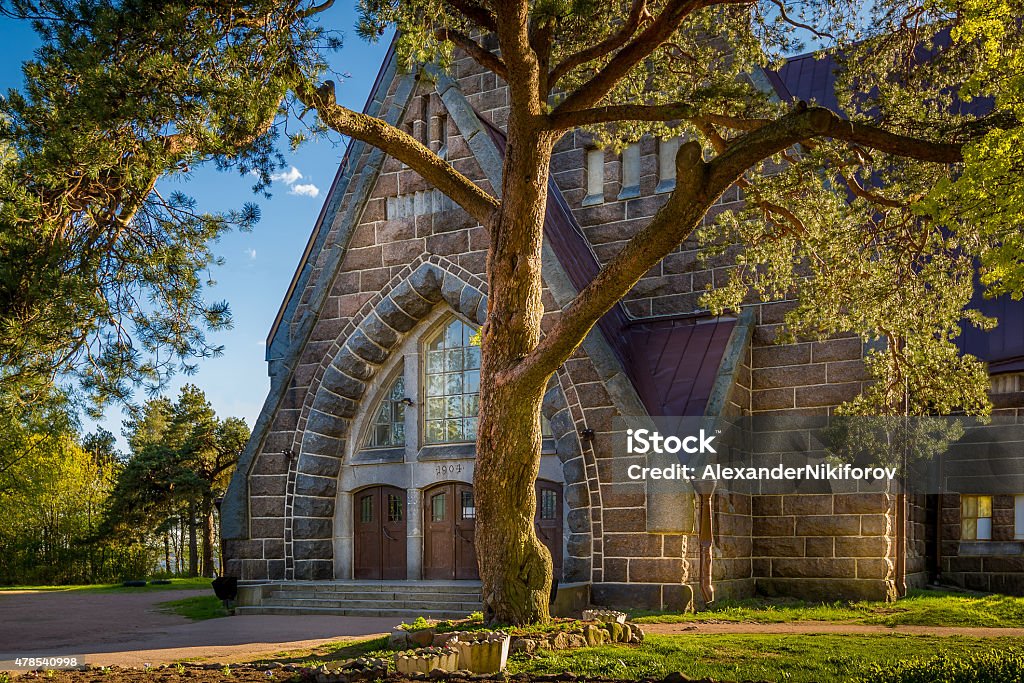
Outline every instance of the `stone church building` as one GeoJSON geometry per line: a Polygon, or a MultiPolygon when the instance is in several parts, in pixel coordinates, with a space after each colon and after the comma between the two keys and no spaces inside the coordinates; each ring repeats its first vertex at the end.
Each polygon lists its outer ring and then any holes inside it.
{"type": "MultiPolygon", "coordinates": [[[[580,603],[674,609],[698,607],[710,599],[765,594],[820,598],[887,598],[936,580],[976,589],[1024,593],[1024,458],[1003,457],[1002,479],[1019,480],[1016,491],[988,489],[984,479],[955,491],[906,498],[891,490],[787,494],[756,491],[657,492],[626,476],[622,417],[688,416],[722,419],[758,415],[824,416],[862,389],[864,345],[859,337],[782,345],[773,343],[788,304],[777,301],[748,307],[738,317],[712,317],[697,305],[700,294],[728,271],[699,265],[695,243],[686,242],[663,260],[600,323],[552,381],[543,406],[545,438],[537,490],[537,531],[553,555],[560,590],[580,603]]],[[[403,164],[368,145],[351,142],[267,339],[271,390],[221,507],[226,573],[258,589],[241,603],[269,610],[276,588],[344,582],[472,582],[477,576],[473,539],[475,509],[472,486],[480,351],[473,338],[486,313],[485,232],[472,218],[403,164]]],[[[674,186],[675,140],[645,139],[618,154],[594,148],[583,133],[570,133],[556,146],[545,226],[545,324],[658,209],[674,186]]],[[[403,127],[488,191],[500,183],[508,95],[504,84],[468,58],[456,59],[450,74],[400,75],[392,51],[382,67],[364,111],[403,127]]],[[[1015,424],[1024,401],[1024,311],[1012,301],[978,302],[1001,320],[997,332],[965,334],[964,348],[990,363],[997,414],[1015,424]]],[[[828,61],[795,57],[777,73],[759,74],[760,83],[780,98],[835,103],[828,61]]],[[[736,189],[722,198],[720,211],[741,201],[736,189]]]]}

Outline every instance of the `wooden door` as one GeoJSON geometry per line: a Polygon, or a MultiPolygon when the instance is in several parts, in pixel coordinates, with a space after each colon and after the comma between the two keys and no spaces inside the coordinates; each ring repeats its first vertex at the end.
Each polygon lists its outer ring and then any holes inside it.
{"type": "Polygon", "coordinates": [[[427,490],[424,496],[424,550],[423,573],[425,579],[463,580],[479,578],[475,555],[474,535],[475,531],[475,506],[471,485],[451,483],[439,485],[427,490]]]}
{"type": "Polygon", "coordinates": [[[472,485],[458,484],[453,487],[459,504],[455,519],[455,578],[461,580],[475,580],[479,578],[478,568],[475,553],[475,524],[476,510],[472,485]]]}
{"type": "Polygon", "coordinates": [[[399,580],[407,578],[407,529],[405,503],[406,495],[403,490],[389,486],[377,486],[358,491],[353,497],[354,534],[354,578],[374,580],[399,580]]]}
{"type": "Polygon", "coordinates": [[[563,546],[562,485],[553,482],[537,480],[536,487],[537,508],[535,518],[536,531],[538,536],[548,549],[552,558],[554,578],[561,578],[563,554],[563,546]]]}

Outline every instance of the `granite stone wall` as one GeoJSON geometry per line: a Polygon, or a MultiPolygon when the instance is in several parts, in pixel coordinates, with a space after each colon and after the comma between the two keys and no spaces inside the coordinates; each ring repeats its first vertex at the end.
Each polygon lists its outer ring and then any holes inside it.
{"type": "MultiPolygon", "coordinates": [[[[302,346],[290,361],[272,354],[269,367],[282,398],[264,416],[268,423],[245,474],[246,528],[240,537],[225,539],[226,572],[248,579],[333,579],[336,501],[352,417],[368,409],[366,387],[417,322],[441,306],[479,324],[485,314],[487,232],[411,170],[371,148],[354,146],[353,174],[342,193],[328,199],[327,221],[311,243],[310,257],[281,328],[284,340],[302,346]]],[[[595,604],[681,609],[700,606],[694,496],[686,491],[670,498],[650,496],[644,483],[626,480],[620,417],[641,414],[642,408],[622,369],[596,331],[559,371],[545,399],[544,411],[555,431],[566,502],[564,581],[592,582],[595,604]]],[[[891,598],[895,589],[895,495],[885,493],[791,494],[721,490],[714,493],[713,579],[718,597],[746,597],[757,592],[813,598],[891,598]]],[[[858,336],[776,345],[787,302],[754,305],[754,332],[735,369],[721,415],[828,415],[865,386],[864,344],[858,336]]],[[[468,58],[455,58],[451,77],[395,77],[381,98],[381,110],[437,152],[446,138],[445,159],[486,190],[493,191],[501,161],[485,133],[466,129],[476,115],[503,129],[507,121],[508,91],[503,82],[468,58]]],[[[640,196],[621,196],[621,159],[610,151],[605,152],[603,201],[586,205],[585,159],[592,139],[574,130],[557,143],[551,173],[600,263],[609,261],[666,201],[655,139],[640,141],[640,196]]],[[[700,314],[700,295],[729,276],[728,259],[702,263],[695,240],[690,238],[648,272],[627,296],[623,305],[633,317],[700,314]]],[[[1015,587],[1018,557],[960,557],[958,503],[943,501],[945,575],[965,586],[1015,587]]],[[[926,574],[924,508],[911,505],[906,572],[917,582],[926,574]]],[[[546,262],[543,329],[551,329],[570,292],[546,262]]],[[[735,187],[724,195],[708,217],[741,205],[741,193],[735,187]]]]}

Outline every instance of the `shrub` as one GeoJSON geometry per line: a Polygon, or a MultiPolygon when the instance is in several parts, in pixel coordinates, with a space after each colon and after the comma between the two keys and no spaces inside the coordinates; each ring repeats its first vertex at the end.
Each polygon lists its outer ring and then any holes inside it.
{"type": "Polygon", "coordinates": [[[1024,649],[1014,649],[996,651],[964,657],[942,655],[928,659],[911,659],[892,664],[874,664],[860,680],[864,683],[1024,683],[1024,649]]]}

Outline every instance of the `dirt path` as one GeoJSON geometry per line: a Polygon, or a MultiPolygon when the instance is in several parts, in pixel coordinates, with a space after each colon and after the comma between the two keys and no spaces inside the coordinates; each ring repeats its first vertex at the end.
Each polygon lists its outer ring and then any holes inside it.
{"type": "Polygon", "coordinates": [[[799,622],[758,624],[730,622],[708,623],[641,624],[645,633],[661,635],[708,634],[760,634],[797,635],[812,634],[835,635],[851,634],[862,635],[894,634],[941,636],[992,637],[1024,637],[1024,628],[954,627],[924,626],[912,626],[908,625],[891,627],[879,625],[834,623],[830,622],[805,621],[799,622]]]}
{"type": "Polygon", "coordinates": [[[159,612],[156,603],[209,594],[207,590],[178,590],[129,594],[105,594],[69,592],[0,592],[0,662],[21,656],[85,655],[86,662],[96,665],[138,666],[145,663],[158,664],[199,657],[221,661],[241,661],[288,650],[305,648],[349,638],[373,636],[388,632],[394,624],[394,619],[318,616],[242,616],[193,622],[177,615],[159,612]]]}

